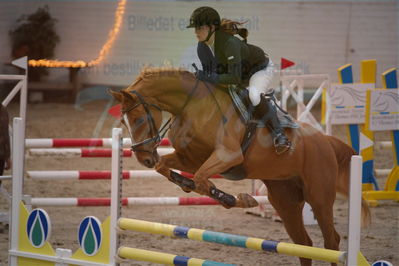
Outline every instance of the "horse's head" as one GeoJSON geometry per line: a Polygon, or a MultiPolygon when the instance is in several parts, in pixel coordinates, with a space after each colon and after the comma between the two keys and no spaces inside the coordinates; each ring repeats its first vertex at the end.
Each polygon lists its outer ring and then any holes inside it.
{"type": "Polygon", "coordinates": [[[156,104],[152,103],[145,97],[135,90],[128,91],[127,89],[119,92],[115,91],[109,91],[113,96],[121,105],[121,111],[122,115],[121,122],[126,126],[132,142],[132,148],[138,161],[146,167],[151,168],[155,166],[159,159],[159,156],[157,152],[157,148],[160,142],[161,138],[159,131],[160,126],[162,122],[162,111],[156,104]]]}

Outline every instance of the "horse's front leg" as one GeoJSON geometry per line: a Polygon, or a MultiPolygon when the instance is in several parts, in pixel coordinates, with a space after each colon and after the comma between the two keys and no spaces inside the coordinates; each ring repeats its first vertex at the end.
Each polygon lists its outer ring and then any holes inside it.
{"type": "MultiPolygon", "coordinates": [[[[188,193],[194,190],[189,186],[185,186],[183,182],[178,182],[171,174],[171,169],[175,169],[187,172],[194,172],[193,170],[188,167],[187,168],[187,163],[182,162],[178,155],[175,150],[175,152],[160,157],[160,161],[158,163],[155,167],[156,171],[164,176],[170,181],[176,184],[181,187],[182,190],[187,193],[188,193]]],[[[190,180],[188,180],[192,182],[194,181],[190,180]]]]}
{"type": "Polygon", "coordinates": [[[222,146],[216,149],[199,169],[195,174],[193,179],[195,183],[197,192],[204,195],[207,195],[212,198],[217,200],[226,208],[236,207],[243,208],[249,208],[258,206],[258,202],[253,197],[246,193],[240,193],[236,198],[216,188],[216,186],[208,180],[212,175],[223,173],[232,167],[242,163],[244,158],[240,148],[232,150],[222,146]]]}

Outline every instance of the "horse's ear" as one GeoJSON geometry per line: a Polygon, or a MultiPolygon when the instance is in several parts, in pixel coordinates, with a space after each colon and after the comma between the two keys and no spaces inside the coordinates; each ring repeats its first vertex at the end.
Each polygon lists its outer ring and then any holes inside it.
{"type": "Polygon", "coordinates": [[[124,98],[127,99],[131,99],[129,100],[133,101],[135,100],[133,96],[133,95],[126,91],[122,90],[120,91],[124,98]]]}
{"type": "Polygon", "coordinates": [[[107,92],[114,97],[115,100],[119,102],[122,102],[123,94],[121,92],[112,90],[113,89],[108,89],[107,92]]]}

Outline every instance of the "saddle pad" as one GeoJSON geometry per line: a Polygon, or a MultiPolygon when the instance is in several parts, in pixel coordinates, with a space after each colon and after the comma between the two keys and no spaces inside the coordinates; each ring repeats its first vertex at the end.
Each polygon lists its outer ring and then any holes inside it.
{"type": "MultiPolygon", "coordinates": [[[[243,102],[248,101],[246,93],[240,93],[241,89],[236,86],[228,86],[228,90],[233,103],[236,110],[244,124],[248,124],[251,119],[251,113],[248,109],[246,104],[243,102]]],[[[287,114],[282,111],[276,106],[273,107],[277,110],[277,115],[281,125],[284,128],[299,128],[299,126],[291,116],[287,114]]],[[[265,125],[262,121],[258,121],[258,127],[265,127],[265,125]]],[[[272,100],[272,104],[275,105],[275,104],[272,100]]]]}

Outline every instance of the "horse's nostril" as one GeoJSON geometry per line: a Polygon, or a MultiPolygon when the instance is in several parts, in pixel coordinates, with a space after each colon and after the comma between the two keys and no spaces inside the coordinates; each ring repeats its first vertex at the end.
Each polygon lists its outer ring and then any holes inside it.
{"type": "Polygon", "coordinates": [[[152,160],[148,159],[145,159],[144,162],[145,165],[149,167],[150,166],[152,165],[152,160]]]}

